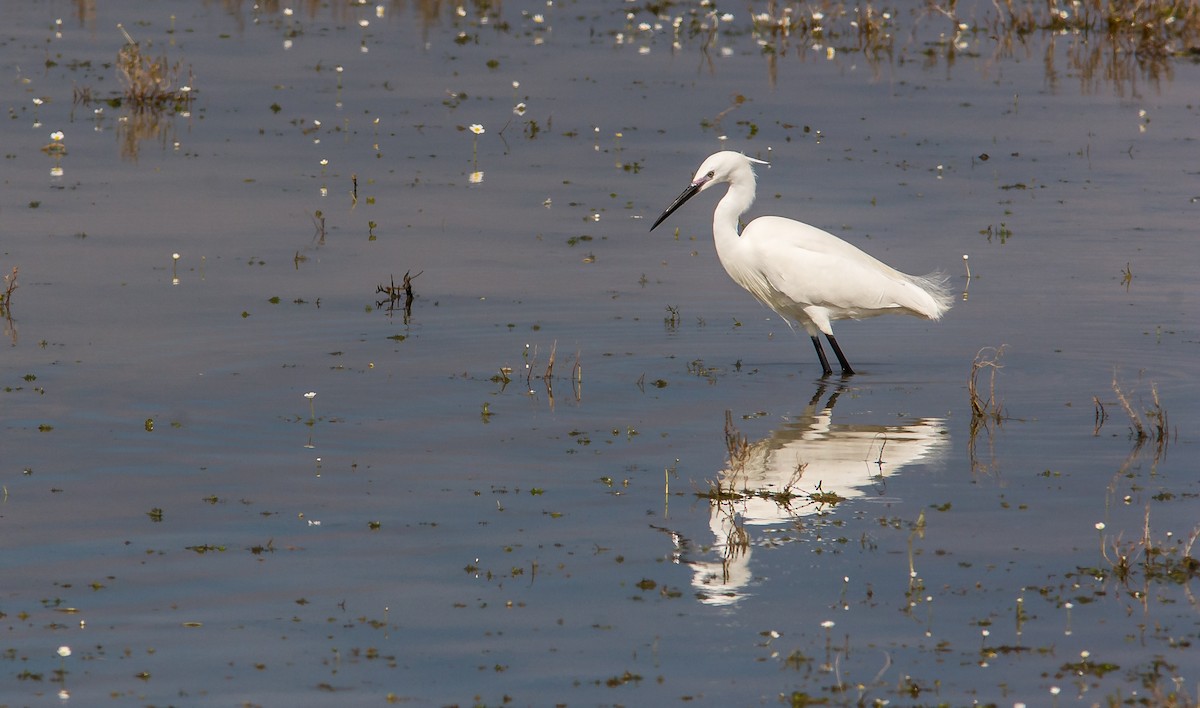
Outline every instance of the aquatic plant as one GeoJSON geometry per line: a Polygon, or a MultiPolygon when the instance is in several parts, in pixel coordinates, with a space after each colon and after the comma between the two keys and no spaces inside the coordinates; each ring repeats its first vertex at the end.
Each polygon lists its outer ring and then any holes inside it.
{"type": "Polygon", "coordinates": [[[747,436],[738,431],[732,420],[732,413],[728,408],[725,412],[725,422],[724,433],[729,469],[736,474],[744,470],[746,463],[750,458],[751,448],[747,436]]]}
{"type": "Polygon", "coordinates": [[[11,273],[7,274],[3,277],[3,292],[0,292],[0,315],[8,316],[11,305],[11,300],[12,294],[18,287],[17,281],[18,267],[13,267],[11,273]]]}
{"type": "Polygon", "coordinates": [[[965,270],[965,282],[962,294],[962,299],[964,302],[968,300],[969,294],[969,287],[971,282],[972,276],[969,264],[969,254],[963,254],[962,258],[965,270]]]}
{"type": "Polygon", "coordinates": [[[304,394],[304,397],[310,402],[310,418],[306,425],[312,426],[315,422],[315,407],[314,400],[317,394],[313,390],[304,394]]]}
{"type": "Polygon", "coordinates": [[[57,158],[64,156],[67,152],[65,144],[63,143],[64,135],[63,131],[55,131],[50,134],[51,142],[42,147],[41,150],[48,155],[57,158]]]}
{"type": "Polygon", "coordinates": [[[63,645],[57,648],[56,654],[60,657],[61,662],[58,671],[58,679],[65,682],[66,673],[65,662],[66,658],[72,656],[72,651],[69,645],[63,645]]]}
{"type": "MultiPolygon", "coordinates": [[[[471,124],[468,129],[473,134],[472,141],[472,167],[473,171],[476,171],[477,161],[477,154],[478,136],[484,134],[486,131],[483,125],[479,124],[471,124]]],[[[479,173],[481,177],[477,180],[472,181],[481,181],[482,173],[479,173]]]]}
{"type": "Polygon", "coordinates": [[[326,234],[326,229],[325,216],[321,210],[316,210],[312,217],[315,231],[314,236],[314,240],[320,245],[324,245],[326,234]]]}
{"type": "Polygon", "coordinates": [[[677,306],[666,305],[666,310],[668,314],[664,319],[664,325],[669,333],[677,330],[680,322],[679,311],[677,306]]]}
{"type": "Polygon", "coordinates": [[[1151,509],[1147,504],[1141,535],[1136,540],[1125,541],[1121,535],[1104,536],[1104,524],[1096,524],[1101,534],[1101,556],[1108,565],[1108,570],[1079,568],[1080,574],[1089,573],[1098,578],[1112,577],[1127,587],[1137,586],[1131,594],[1145,604],[1149,596],[1148,587],[1151,583],[1167,583],[1185,586],[1193,579],[1200,576],[1200,559],[1193,555],[1193,549],[1200,536],[1200,526],[1195,527],[1185,540],[1169,532],[1164,541],[1157,541],[1151,531],[1151,509]]]}
{"type": "MultiPolygon", "coordinates": [[[[535,396],[536,391],[532,383],[538,364],[538,347],[526,344],[523,350],[522,355],[526,377],[526,394],[535,396]]],[[[555,404],[553,384],[555,378],[554,369],[557,358],[557,339],[552,345],[545,369],[540,377],[547,394],[548,403],[552,409],[555,404]]],[[[581,352],[577,350],[572,368],[569,377],[572,393],[577,403],[581,401],[582,393],[582,377],[581,352]]],[[[500,376],[491,379],[502,384],[502,390],[510,381],[511,367],[501,367],[500,376]]]]}
{"type": "Polygon", "coordinates": [[[796,491],[807,467],[807,463],[798,464],[787,481],[780,486],[768,485],[751,489],[745,482],[744,471],[753,454],[755,447],[734,425],[731,411],[726,410],[724,433],[728,463],[728,467],[718,481],[708,483],[707,489],[695,492],[695,496],[708,500],[713,503],[743,501],[753,499],[762,499],[774,503],[783,509],[790,510],[797,499],[820,510],[841,503],[846,498],[833,491],[824,490],[820,480],[812,491],[796,491]]]}
{"type": "Polygon", "coordinates": [[[118,52],[116,68],[124,86],[124,100],[137,111],[163,112],[169,110],[175,113],[182,113],[189,110],[194,93],[191,84],[192,75],[189,67],[187,74],[188,82],[183,81],[183,70],[181,61],[171,64],[165,54],[157,58],[148,57],[144,54],[140,45],[118,24],[127,41],[118,52]]]}
{"type": "Polygon", "coordinates": [[[968,381],[968,389],[972,414],[972,432],[976,430],[980,424],[1001,423],[1004,418],[1003,408],[996,396],[995,383],[996,372],[1002,367],[998,362],[1004,348],[1003,344],[999,347],[985,347],[980,349],[973,361],[968,381]],[[985,368],[990,371],[986,400],[981,394],[979,387],[979,375],[985,368]]]}
{"type": "Polygon", "coordinates": [[[987,472],[987,468],[992,465],[980,463],[976,450],[978,434],[982,428],[988,433],[989,451],[991,447],[991,431],[993,425],[999,426],[1005,419],[1003,408],[996,395],[995,381],[997,372],[1002,367],[998,362],[1004,348],[1003,344],[999,347],[983,347],[977,353],[968,376],[968,388],[971,410],[971,419],[969,423],[968,455],[973,472],[987,472]],[[989,370],[988,391],[986,400],[981,393],[979,377],[984,368],[989,370]]]}
{"type": "MultiPolygon", "coordinates": [[[[1137,413],[1120,387],[1114,370],[1112,385],[1119,402],[1129,418],[1135,441],[1135,452],[1148,441],[1153,442],[1156,447],[1156,460],[1164,454],[1170,438],[1170,429],[1168,416],[1160,401],[1156,385],[1152,383],[1151,388],[1152,405],[1144,411],[1144,416],[1137,413]]],[[[1097,433],[1102,422],[1103,408],[1098,399],[1094,397],[1097,407],[1097,433]]]]}
{"type": "Polygon", "coordinates": [[[376,307],[382,308],[386,305],[386,312],[393,313],[398,307],[402,308],[404,324],[408,325],[412,312],[412,304],[415,298],[412,286],[412,281],[423,273],[423,270],[412,276],[411,271],[406,271],[402,279],[401,285],[397,286],[394,281],[394,276],[390,276],[390,285],[377,285],[377,294],[383,294],[388,299],[376,301],[376,307]]]}

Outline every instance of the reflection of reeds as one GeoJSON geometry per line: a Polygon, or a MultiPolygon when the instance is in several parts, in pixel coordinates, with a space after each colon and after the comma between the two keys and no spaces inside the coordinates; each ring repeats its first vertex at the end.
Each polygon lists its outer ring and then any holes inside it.
{"type": "Polygon", "coordinates": [[[131,115],[123,116],[118,125],[118,131],[121,156],[126,159],[137,161],[140,150],[140,146],[143,141],[155,139],[165,147],[171,138],[172,131],[168,130],[173,126],[170,119],[155,111],[135,111],[131,115]]]}
{"type": "Polygon", "coordinates": [[[726,410],[725,415],[725,427],[724,431],[730,470],[733,477],[743,471],[750,455],[751,450],[748,438],[737,430],[733,423],[731,410],[726,410]]]}
{"type": "Polygon", "coordinates": [[[782,509],[790,510],[793,502],[799,499],[818,508],[832,507],[846,499],[835,491],[824,490],[820,480],[812,492],[796,492],[808,463],[798,463],[787,482],[780,488],[769,484],[755,489],[749,488],[746,476],[746,465],[750,462],[755,446],[749,443],[748,438],[735,427],[731,411],[726,410],[724,434],[728,459],[728,469],[716,482],[709,482],[708,489],[695,493],[698,497],[707,499],[714,503],[736,501],[744,501],[757,498],[773,502],[782,509]]]}
{"type": "Polygon", "coordinates": [[[12,272],[3,277],[3,292],[0,292],[0,317],[4,318],[6,327],[3,333],[10,337],[12,345],[16,346],[17,340],[17,332],[15,324],[12,318],[11,303],[12,292],[17,288],[17,279],[18,267],[13,267],[12,272]]]}
{"type": "Polygon", "coordinates": [[[1004,345],[1000,347],[985,347],[979,350],[973,362],[968,381],[968,387],[972,416],[969,424],[968,453],[973,472],[986,472],[988,466],[982,465],[977,458],[976,449],[978,434],[981,428],[987,431],[989,450],[991,449],[991,429],[993,424],[998,425],[1004,421],[1003,408],[996,397],[995,379],[998,369],[1002,368],[998,361],[1004,349],[1004,345]],[[985,369],[990,369],[987,398],[983,398],[980,392],[979,375],[985,369]]]}
{"type": "MultiPolygon", "coordinates": [[[[536,367],[541,366],[538,362],[538,347],[526,344],[522,354],[526,385],[525,390],[528,395],[533,396],[537,393],[533,383],[536,367]]],[[[549,406],[553,409],[555,405],[553,385],[556,377],[554,369],[557,358],[557,339],[552,344],[548,361],[540,378],[546,391],[549,406]]],[[[576,404],[582,401],[582,375],[581,352],[577,350],[568,378],[576,404]]],[[[502,392],[512,380],[513,367],[509,366],[501,366],[498,374],[491,377],[492,382],[500,384],[502,392]]],[[[630,428],[630,435],[637,434],[630,428]]],[[[557,379],[562,380],[561,374],[557,379]]]]}
{"type": "Polygon", "coordinates": [[[1094,408],[1094,428],[1093,435],[1098,436],[1099,432],[1107,418],[1107,413],[1103,404],[1097,396],[1093,396],[1094,408]]]}
{"type": "Polygon", "coordinates": [[[1181,43],[1179,49],[1192,44],[1200,32],[1200,7],[1193,3],[1174,0],[1075,0],[1069,8],[1053,3],[1036,3],[1029,0],[993,0],[999,14],[997,21],[1008,31],[1024,34],[1039,30],[1057,33],[1091,33],[1105,35],[1109,40],[1121,43],[1124,49],[1133,51],[1143,58],[1171,53],[1173,43],[1181,43]]]}
{"type": "MultiPolygon", "coordinates": [[[[1085,91],[1095,90],[1098,82],[1110,82],[1121,91],[1134,80],[1140,70],[1151,82],[1170,77],[1172,58],[1186,56],[1200,43],[1200,4],[1175,0],[1074,0],[1068,4],[1038,0],[992,0],[994,11],[970,25],[968,18],[958,16],[956,0],[930,0],[921,11],[906,13],[878,9],[870,3],[848,3],[837,0],[816,0],[807,3],[767,1],[751,8],[753,31],[768,60],[773,81],[777,59],[791,52],[798,58],[815,55],[812,50],[822,50],[827,59],[841,52],[859,52],[871,66],[893,57],[897,37],[913,36],[928,17],[948,23],[949,31],[939,29],[940,38],[924,53],[931,64],[943,53],[950,63],[960,51],[981,51],[985,36],[994,43],[993,53],[998,57],[1008,56],[1032,34],[1044,33],[1052,49],[1060,35],[1068,39],[1067,61],[1074,76],[1078,77],[1085,91]]],[[[1053,83],[1057,74],[1053,51],[1047,52],[1046,77],[1053,83]]],[[[706,50],[713,39],[694,29],[689,36],[702,36],[706,50]]]]}

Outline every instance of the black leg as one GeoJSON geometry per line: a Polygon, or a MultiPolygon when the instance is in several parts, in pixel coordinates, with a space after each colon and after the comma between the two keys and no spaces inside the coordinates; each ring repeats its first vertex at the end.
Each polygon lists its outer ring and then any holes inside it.
{"type": "Polygon", "coordinates": [[[817,336],[813,335],[811,338],[823,369],[823,376],[830,376],[832,371],[821,343],[817,336]]]}
{"type": "MultiPolygon", "coordinates": [[[[848,362],[840,348],[835,338],[831,335],[825,335],[831,345],[840,364],[844,376],[852,375],[855,373],[848,362]]],[[[826,365],[827,373],[832,373],[828,371],[828,365],[826,365]]]]}

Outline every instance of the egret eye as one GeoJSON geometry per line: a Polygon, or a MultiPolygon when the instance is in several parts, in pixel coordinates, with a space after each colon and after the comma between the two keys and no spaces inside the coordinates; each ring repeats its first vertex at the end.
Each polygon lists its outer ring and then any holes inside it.
{"type": "Polygon", "coordinates": [[[706,176],[708,179],[712,179],[715,175],[715,171],[714,170],[710,170],[707,174],[706,176]]]}

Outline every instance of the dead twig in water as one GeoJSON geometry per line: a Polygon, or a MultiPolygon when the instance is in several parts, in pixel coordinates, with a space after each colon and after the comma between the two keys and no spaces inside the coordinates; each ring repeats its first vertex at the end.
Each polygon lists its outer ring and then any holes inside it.
{"type": "Polygon", "coordinates": [[[1137,440],[1139,445],[1148,437],[1141,420],[1120,388],[1114,371],[1112,386],[1119,402],[1130,419],[1137,440]]]}
{"type": "Polygon", "coordinates": [[[581,350],[577,350],[575,361],[572,371],[572,387],[577,402],[581,401],[582,383],[581,350]]]}
{"type": "Polygon", "coordinates": [[[733,422],[731,410],[725,410],[725,425],[724,432],[731,474],[735,475],[743,471],[750,456],[751,447],[746,436],[736,429],[733,422]]]}
{"type": "Polygon", "coordinates": [[[415,298],[412,286],[412,281],[423,273],[423,270],[412,276],[407,270],[402,279],[401,285],[397,286],[394,281],[394,276],[390,276],[390,284],[386,286],[382,285],[377,285],[377,294],[384,294],[389,299],[377,301],[376,306],[381,308],[386,304],[389,313],[394,311],[400,304],[401,298],[403,298],[403,307],[404,323],[408,324],[412,311],[412,304],[415,298]]]}
{"type": "Polygon", "coordinates": [[[553,372],[556,356],[557,341],[555,340],[552,344],[552,348],[545,372],[542,377],[543,382],[548,386],[553,376],[553,372]]]}
{"type": "Polygon", "coordinates": [[[996,398],[995,387],[995,379],[997,371],[1002,367],[998,362],[1003,352],[1004,344],[999,347],[985,347],[979,350],[973,362],[969,377],[968,386],[972,411],[972,423],[977,426],[979,422],[985,421],[1000,423],[1003,419],[1003,409],[996,398]],[[978,380],[981,370],[986,368],[990,370],[988,393],[988,398],[984,401],[979,392],[978,380]]]}
{"type": "Polygon", "coordinates": [[[1119,402],[1130,420],[1135,440],[1135,451],[1141,448],[1147,440],[1155,442],[1156,448],[1155,456],[1156,460],[1164,454],[1169,441],[1169,422],[1167,414],[1161,404],[1155,384],[1151,383],[1151,394],[1153,405],[1145,411],[1145,423],[1142,416],[1137,413],[1120,387],[1114,370],[1112,386],[1119,402]]]}
{"type": "Polygon", "coordinates": [[[1093,396],[1093,400],[1095,408],[1095,423],[1093,435],[1098,436],[1100,430],[1107,418],[1107,414],[1104,406],[1097,396],[1093,396]]]}
{"type": "Polygon", "coordinates": [[[972,414],[969,426],[968,453],[971,464],[972,471],[983,470],[983,466],[979,462],[976,455],[977,436],[981,427],[988,431],[989,450],[991,446],[991,427],[993,423],[999,426],[1004,420],[1003,409],[996,397],[995,388],[995,379],[998,369],[1002,368],[998,361],[1004,349],[1004,345],[997,348],[987,346],[979,350],[973,362],[968,381],[968,387],[972,414]],[[979,374],[985,368],[991,369],[988,388],[989,392],[986,401],[979,393],[979,374]]]}
{"type": "Polygon", "coordinates": [[[319,245],[324,245],[326,233],[325,220],[324,213],[320,210],[316,210],[313,216],[313,220],[315,228],[314,240],[318,242],[319,245]]]}
{"type": "Polygon", "coordinates": [[[189,111],[193,97],[192,78],[190,68],[185,81],[180,62],[170,64],[165,54],[157,59],[145,56],[140,45],[118,23],[118,28],[127,40],[118,52],[116,66],[119,78],[125,84],[124,99],[135,111],[161,113],[169,110],[177,114],[189,111]]]}
{"type": "Polygon", "coordinates": [[[17,279],[18,267],[13,267],[12,272],[3,278],[4,284],[4,289],[0,296],[0,317],[3,317],[7,326],[4,333],[10,336],[13,347],[17,342],[17,330],[12,318],[11,303],[12,292],[17,288],[17,279]]]}
{"type": "Polygon", "coordinates": [[[0,293],[0,312],[7,314],[11,306],[11,300],[12,294],[18,287],[17,281],[18,267],[13,267],[11,273],[4,276],[3,280],[4,284],[4,288],[3,293],[0,293]]]}
{"type": "MultiPolygon", "coordinates": [[[[535,369],[540,368],[538,345],[526,344],[521,355],[524,363],[526,394],[534,397],[538,392],[533,383],[535,369]]],[[[543,374],[539,377],[544,387],[550,407],[554,408],[555,402],[553,387],[555,377],[555,365],[557,361],[557,340],[554,340],[543,374]]],[[[574,363],[568,378],[576,403],[582,400],[582,375],[581,352],[577,350],[574,363]]],[[[502,367],[500,375],[491,379],[506,386],[510,381],[511,367],[502,367]]],[[[559,379],[563,378],[560,374],[559,379]]]]}

